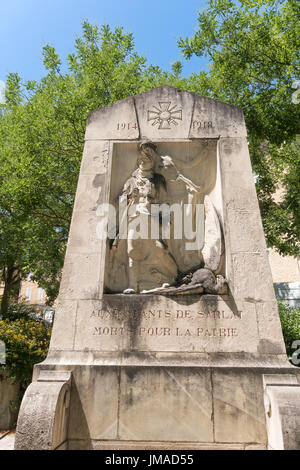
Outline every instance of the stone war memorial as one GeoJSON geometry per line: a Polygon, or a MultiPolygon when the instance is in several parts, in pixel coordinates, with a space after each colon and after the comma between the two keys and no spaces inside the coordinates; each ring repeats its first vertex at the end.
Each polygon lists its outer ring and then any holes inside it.
{"type": "Polygon", "coordinates": [[[241,109],[165,85],[90,112],[87,124],[84,149],[50,349],[46,361],[35,366],[32,384],[28,387],[20,409],[15,444],[16,449],[300,449],[300,370],[290,364],[286,355],[249,155],[244,119],[241,109]]]}

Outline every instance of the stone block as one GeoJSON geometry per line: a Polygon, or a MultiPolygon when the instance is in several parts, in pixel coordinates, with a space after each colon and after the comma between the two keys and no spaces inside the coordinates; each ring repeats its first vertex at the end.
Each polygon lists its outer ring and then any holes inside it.
{"type": "Polygon", "coordinates": [[[121,377],[120,414],[119,436],[121,440],[148,441],[156,440],[167,441],[182,441],[213,442],[211,387],[210,374],[208,370],[200,372],[182,368],[177,369],[159,368],[127,368],[122,369],[121,377]]]}
{"type": "Polygon", "coordinates": [[[69,439],[84,440],[91,439],[98,440],[117,439],[119,430],[118,413],[120,371],[114,367],[82,367],[75,370],[73,379],[71,400],[73,404],[70,415],[69,430],[69,439]]]}
{"type": "Polygon", "coordinates": [[[234,209],[227,209],[227,225],[230,235],[231,253],[261,253],[265,256],[267,249],[265,241],[262,235],[262,230],[261,221],[259,220],[255,211],[238,210],[234,209]]]}
{"type": "Polygon", "coordinates": [[[100,294],[100,275],[101,255],[97,253],[79,254],[81,253],[69,253],[64,265],[64,270],[60,288],[60,297],[65,300],[90,299],[98,299],[100,294]]]}
{"type": "Polygon", "coordinates": [[[88,255],[91,253],[96,253],[101,254],[105,250],[106,240],[103,240],[102,233],[102,217],[97,214],[95,206],[94,210],[86,211],[81,210],[79,211],[74,211],[74,215],[76,218],[77,223],[73,225],[70,231],[67,250],[68,250],[68,254],[82,254],[88,255]]]}
{"type": "Polygon", "coordinates": [[[218,148],[220,163],[220,169],[222,185],[223,201],[226,207],[231,209],[251,211],[252,210],[256,211],[257,216],[257,220],[260,218],[259,209],[255,187],[254,178],[252,171],[248,147],[246,138],[220,138],[218,148]]]}
{"type": "Polygon", "coordinates": [[[202,353],[225,352],[242,352],[256,353],[259,342],[255,304],[246,302],[234,304],[228,299],[224,300],[216,296],[206,296],[204,300],[198,300],[189,305],[178,299],[161,296],[129,296],[124,305],[124,296],[112,295],[105,295],[102,301],[82,300],[78,302],[77,325],[75,346],[77,350],[88,349],[98,351],[115,351],[166,352],[170,353],[179,352],[202,353]]]}
{"type": "Polygon", "coordinates": [[[86,130],[85,139],[88,140],[107,140],[111,139],[116,140],[135,140],[139,138],[139,129],[137,117],[135,109],[134,99],[130,97],[116,103],[110,104],[102,108],[92,111],[89,116],[86,130]]]}
{"type": "Polygon", "coordinates": [[[269,265],[265,254],[261,253],[234,253],[231,258],[234,283],[232,287],[232,293],[236,299],[242,299],[249,302],[256,302],[275,301],[275,296],[274,289],[269,265]],[[246,276],[245,273],[249,273],[246,276]]]}
{"type": "Polygon", "coordinates": [[[247,135],[242,110],[239,108],[205,97],[195,95],[195,102],[189,138],[219,138],[220,136],[225,137],[243,137],[247,135]]]}
{"type": "Polygon", "coordinates": [[[140,129],[141,139],[161,140],[174,138],[187,139],[189,136],[194,98],[193,94],[167,86],[163,86],[148,91],[142,94],[135,96],[135,100],[140,129]]]}
{"type": "Polygon", "coordinates": [[[216,442],[234,442],[258,444],[266,444],[267,440],[264,412],[262,377],[254,371],[248,370],[244,372],[231,369],[223,371],[217,370],[213,370],[213,402],[215,429],[215,438],[216,442]]]}
{"type": "Polygon", "coordinates": [[[109,141],[87,140],[85,143],[84,147],[82,160],[80,174],[83,175],[90,175],[94,176],[98,174],[104,174],[108,171],[109,161],[109,153],[110,145],[109,141]]]}
{"type": "Polygon", "coordinates": [[[51,336],[51,340],[50,347],[53,350],[72,350],[74,346],[74,341],[76,325],[77,301],[75,300],[63,300],[65,301],[60,301],[56,309],[53,327],[53,332],[51,336]]]}
{"type": "Polygon", "coordinates": [[[258,350],[262,353],[279,354],[286,354],[285,344],[283,338],[281,323],[279,318],[277,301],[258,303],[256,305],[257,317],[258,329],[260,341],[258,350]]]}
{"type": "MultiPolygon", "coordinates": [[[[299,411],[300,393],[300,386],[294,375],[288,374],[281,375],[277,374],[266,374],[264,377],[265,403],[266,418],[268,437],[268,449],[273,450],[299,450],[300,446],[300,415],[299,411]]],[[[295,372],[298,372],[295,367],[295,372]]]]}

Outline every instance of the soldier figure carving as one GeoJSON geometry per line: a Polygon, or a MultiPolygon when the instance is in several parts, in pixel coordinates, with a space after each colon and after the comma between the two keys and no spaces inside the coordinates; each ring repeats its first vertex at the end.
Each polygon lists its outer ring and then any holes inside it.
{"type": "Polygon", "coordinates": [[[224,291],[225,280],[220,275],[216,278],[213,271],[217,271],[220,264],[221,254],[221,237],[220,226],[212,204],[207,196],[202,195],[204,189],[201,185],[197,185],[179,171],[196,166],[199,162],[201,155],[188,162],[176,161],[169,156],[157,156],[157,146],[152,141],[144,141],[139,144],[139,155],[137,159],[137,167],[124,185],[119,198],[121,206],[126,208],[121,217],[121,225],[126,218],[126,236],[120,236],[121,226],[117,236],[111,247],[113,279],[118,275],[119,268],[118,264],[123,263],[126,267],[127,286],[123,289],[123,294],[147,293],[178,294],[186,294],[190,291],[200,293],[204,292],[216,293],[224,291]],[[187,219],[182,217],[182,209],[191,220],[190,226],[196,226],[196,239],[199,232],[203,232],[203,241],[201,245],[194,243],[193,251],[186,250],[184,240],[185,231],[180,240],[174,234],[175,226],[184,219],[185,223],[187,219]],[[162,206],[179,209],[179,219],[169,212],[169,220],[165,222],[164,215],[159,211],[162,206]],[[211,250],[208,246],[208,240],[204,241],[206,227],[206,234],[210,231],[210,243],[214,233],[213,246],[214,260],[211,259],[211,250]],[[204,209],[202,220],[197,221],[199,214],[197,210],[201,205],[204,209]],[[191,275],[200,270],[197,277],[199,283],[191,282],[196,277],[191,275]],[[126,250],[119,249],[126,238],[126,250]],[[164,237],[166,227],[170,237],[164,237]],[[184,269],[186,262],[189,269],[184,269]],[[123,262],[126,255],[127,262],[123,262]]]}

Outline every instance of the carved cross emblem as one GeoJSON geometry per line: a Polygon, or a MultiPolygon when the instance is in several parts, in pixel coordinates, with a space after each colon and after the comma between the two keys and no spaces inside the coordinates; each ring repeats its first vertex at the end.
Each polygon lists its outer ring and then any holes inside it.
{"type": "Polygon", "coordinates": [[[182,121],[182,109],[176,109],[178,105],[174,105],[170,102],[159,102],[157,106],[153,105],[152,107],[153,109],[148,110],[147,119],[149,122],[153,121],[152,126],[158,125],[158,129],[171,129],[171,125],[178,125],[178,121],[182,121]]]}

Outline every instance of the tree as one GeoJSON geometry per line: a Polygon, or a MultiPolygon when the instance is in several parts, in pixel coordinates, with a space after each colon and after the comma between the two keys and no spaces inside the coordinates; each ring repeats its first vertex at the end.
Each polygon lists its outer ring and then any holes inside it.
{"type": "Polygon", "coordinates": [[[23,83],[17,74],[9,74],[6,84],[6,102],[0,108],[0,266],[1,279],[5,282],[5,293],[3,297],[1,311],[6,312],[12,285],[5,273],[11,268],[20,277],[31,271],[34,279],[45,289],[50,301],[54,300],[57,295],[72,211],[83,148],[86,120],[90,111],[115,101],[167,82],[176,85],[180,82],[180,64],[175,64],[173,73],[167,73],[155,66],[146,66],[146,59],[135,52],[133,37],[118,27],[113,32],[107,25],[100,28],[83,22],[83,36],[75,41],[75,53],[68,56],[68,71],[63,71],[64,67],[54,49],[48,45],[43,48],[43,60],[48,74],[38,82],[31,81],[23,83]]]}
{"type": "Polygon", "coordinates": [[[8,310],[10,297],[16,297],[22,275],[22,267],[24,263],[24,256],[22,244],[23,234],[23,225],[22,220],[11,213],[2,208],[0,210],[0,268],[1,270],[0,275],[4,284],[4,288],[1,301],[0,313],[2,314],[8,310]]]}
{"type": "Polygon", "coordinates": [[[253,168],[257,176],[257,190],[265,232],[269,246],[276,248],[281,254],[300,255],[300,219],[299,215],[300,171],[300,145],[297,136],[299,132],[299,106],[293,102],[292,98],[294,82],[299,78],[300,14],[300,3],[295,0],[210,0],[208,8],[198,15],[198,31],[190,38],[180,39],[178,44],[186,58],[190,58],[193,54],[210,58],[210,71],[192,75],[189,81],[189,88],[204,95],[242,107],[245,116],[253,168]],[[277,189],[282,189],[281,201],[273,199],[277,189]]]}
{"type": "Polygon", "coordinates": [[[282,328],[287,354],[290,358],[300,342],[300,307],[293,307],[282,301],[278,301],[278,306],[279,312],[282,328]],[[295,346],[295,342],[297,342],[295,346]]]}

